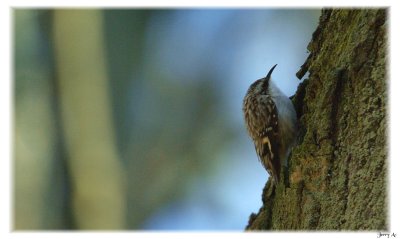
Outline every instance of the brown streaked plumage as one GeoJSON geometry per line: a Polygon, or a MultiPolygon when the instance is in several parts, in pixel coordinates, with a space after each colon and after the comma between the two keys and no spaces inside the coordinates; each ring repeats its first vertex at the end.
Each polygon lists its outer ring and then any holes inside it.
{"type": "Polygon", "coordinates": [[[273,179],[274,183],[278,183],[280,179],[280,171],[282,164],[285,164],[288,149],[293,143],[296,130],[296,116],[293,105],[290,101],[273,83],[270,79],[273,71],[276,65],[271,68],[266,77],[255,81],[249,88],[243,100],[243,112],[247,130],[254,143],[257,154],[261,162],[273,179]],[[282,108],[280,110],[278,106],[282,108]]]}

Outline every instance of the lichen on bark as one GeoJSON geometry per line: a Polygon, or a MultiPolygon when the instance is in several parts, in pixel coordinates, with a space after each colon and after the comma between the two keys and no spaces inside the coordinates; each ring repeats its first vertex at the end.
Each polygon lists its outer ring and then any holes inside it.
{"type": "Polygon", "coordinates": [[[387,171],[387,109],[388,101],[386,77],[387,49],[387,9],[323,9],[319,24],[308,46],[309,56],[297,75],[301,79],[308,70],[310,76],[300,84],[293,100],[298,115],[300,127],[297,146],[293,148],[286,174],[287,183],[281,182],[275,189],[267,182],[262,196],[263,204],[258,213],[251,215],[246,230],[388,230],[387,171]]]}

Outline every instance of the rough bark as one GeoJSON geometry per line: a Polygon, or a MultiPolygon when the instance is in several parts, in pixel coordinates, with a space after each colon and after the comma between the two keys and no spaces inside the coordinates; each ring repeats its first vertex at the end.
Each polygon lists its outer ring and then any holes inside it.
{"type": "Polygon", "coordinates": [[[386,70],[387,50],[387,14],[385,9],[373,9],[343,10],[322,10],[319,24],[308,47],[310,55],[297,75],[301,79],[308,70],[309,76],[299,87],[293,99],[300,123],[298,145],[293,149],[287,172],[283,172],[287,180],[274,188],[267,182],[262,196],[263,205],[257,214],[251,214],[246,230],[388,230],[387,201],[387,99],[386,70]]]}

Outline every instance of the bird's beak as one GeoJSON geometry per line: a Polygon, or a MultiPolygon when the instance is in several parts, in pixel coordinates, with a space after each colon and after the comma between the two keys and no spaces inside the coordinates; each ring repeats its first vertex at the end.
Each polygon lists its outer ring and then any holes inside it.
{"type": "Polygon", "coordinates": [[[269,71],[266,77],[264,78],[268,81],[269,81],[272,73],[275,68],[277,65],[276,63],[269,71]]]}

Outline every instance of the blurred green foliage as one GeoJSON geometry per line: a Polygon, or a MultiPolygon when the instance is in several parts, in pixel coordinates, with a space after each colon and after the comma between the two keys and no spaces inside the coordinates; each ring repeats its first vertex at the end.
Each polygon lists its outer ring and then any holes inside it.
{"type": "MultiPolygon", "coordinates": [[[[195,81],[183,86],[167,79],[156,67],[147,66],[143,59],[146,50],[145,41],[145,28],[154,11],[106,10],[96,20],[86,19],[84,15],[93,14],[96,10],[78,13],[75,20],[74,14],[82,10],[58,11],[30,10],[15,10],[15,132],[15,214],[14,229],[101,229],[125,227],[138,229],[145,218],[166,202],[180,196],[192,178],[208,170],[213,164],[213,157],[232,132],[216,112],[219,100],[215,91],[208,81],[195,81]],[[96,207],[90,212],[93,218],[82,216],[82,210],[99,201],[105,200],[100,193],[94,192],[99,198],[82,196],[79,188],[83,181],[89,180],[89,187],[102,191],[101,176],[115,177],[119,175],[107,175],[114,171],[105,171],[88,178],[82,175],[93,173],[92,154],[104,154],[106,148],[118,147],[117,165],[123,166],[117,172],[125,177],[124,194],[110,196],[122,198],[127,207],[120,219],[128,222],[117,226],[114,221],[109,221],[109,227],[99,222],[99,217],[105,217],[106,222],[115,218],[100,213],[96,207]],[[101,146],[94,151],[88,149],[85,157],[79,157],[79,168],[74,167],[74,152],[85,145],[92,137],[93,132],[85,130],[91,123],[85,120],[104,120],[106,116],[92,115],[91,109],[76,109],[91,99],[97,103],[110,100],[113,124],[106,130],[107,123],[93,130],[115,132],[116,142],[102,139],[92,147],[101,146]],[[73,51],[86,40],[90,46],[99,40],[105,53],[106,69],[99,63],[85,61],[88,57],[73,51]],[[106,91],[110,93],[110,99],[100,99],[90,95],[98,85],[91,85],[92,89],[84,90],[89,72],[99,73],[99,69],[107,75],[90,75],[92,83],[101,85],[100,78],[107,79],[106,91]],[[101,21],[103,39],[96,39],[90,33],[77,30],[83,24],[96,24],[84,21],[101,21]],[[72,66],[63,57],[71,52],[72,59],[78,66],[72,66]],[[60,11],[63,15],[65,24],[53,20],[60,11]],[[80,129],[79,135],[68,139],[69,132],[80,129]],[[92,198],[93,202],[75,202],[77,196],[81,201],[92,198]],[[80,34],[71,37],[61,31],[80,34]],[[66,88],[69,83],[75,88],[70,92],[66,88]],[[62,37],[54,37],[55,32],[61,32],[62,37]],[[90,219],[93,223],[86,223],[81,221],[90,219]],[[78,203],[83,203],[83,207],[75,207],[78,203]],[[71,110],[72,116],[65,112],[71,110]]],[[[99,159],[97,164],[106,163],[99,159]]],[[[116,205],[110,205],[112,211],[116,205]]],[[[110,107],[106,104],[100,108],[110,107]]]]}

